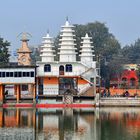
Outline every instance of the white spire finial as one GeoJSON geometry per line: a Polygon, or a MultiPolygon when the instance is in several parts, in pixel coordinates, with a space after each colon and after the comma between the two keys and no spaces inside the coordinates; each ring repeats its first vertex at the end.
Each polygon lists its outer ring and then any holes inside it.
{"type": "Polygon", "coordinates": [[[46,37],[49,37],[49,30],[48,28],[46,37]]]}
{"type": "Polygon", "coordinates": [[[69,24],[68,20],[68,16],[67,15],[65,25],[68,26],[69,24]]]}
{"type": "Polygon", "coordinates": [[[85,37],[88,38],[88,33],[86,33],[85,37]]]}

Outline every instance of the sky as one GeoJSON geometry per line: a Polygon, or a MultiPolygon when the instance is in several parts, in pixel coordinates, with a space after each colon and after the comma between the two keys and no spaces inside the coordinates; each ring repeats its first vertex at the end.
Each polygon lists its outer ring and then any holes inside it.
{"type": "Polygon", "coordinates": [[[60,30],[61,25],[64,25],[67,15],[69,18],[69,22],[72,24],[84,24],[97,21],[105,23],[111,33],[113,33],[117,39],[118,39],[122,46],[133,43],[140,37],[140,0],[0,0],[0,36],[12,43],[11,44],[11,50],[15,50],[21,46],[20,38],[17,37],[19,33],[24,32],[29,32],[32,36],[29,42],[30,45],[37,45],[42,43],[42,37],[46,35],[48,29],[50,32],[50,36],[55,37],[60,30]]]}

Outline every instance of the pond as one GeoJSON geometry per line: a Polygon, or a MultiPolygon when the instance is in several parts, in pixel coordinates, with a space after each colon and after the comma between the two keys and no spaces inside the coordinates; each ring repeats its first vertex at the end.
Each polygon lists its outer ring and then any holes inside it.
{"type": "Polygon", "coordinates": [[[140,140],[140,109],[138,108],[92,108],[74,109],[70,108],[60,109],[51,109],[47,108],[33,109],[7,108],[0,108],[0,140],[140,140]]]}

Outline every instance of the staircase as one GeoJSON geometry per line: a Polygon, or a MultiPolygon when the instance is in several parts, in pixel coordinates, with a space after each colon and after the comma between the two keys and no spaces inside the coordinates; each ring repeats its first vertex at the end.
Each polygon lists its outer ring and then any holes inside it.
{"type": "Polygon", "coordinates": [[[89,83],[87,84],[79,91],[78,95],[82,95],[86,93],[87,91],[93,87],[93,85],[90,85],[89,83]]]}
{"type": "Polygon", "coordinates": [[[81,62],[81,64],[83,64],[86,68],[87,66],[87,70],[81,73],[80,76],[82,78],[88,82],[85,86],[84,84],[84,87],[79,91],[78,95],[83,95],[84,94],[92,88],[95,86],[93,84],[90,80],[90,75],[89,77],[90,73],[88,76],[88,71],[89,73],[92,69],[93,70],[92,64],[89,65],[88,62],[81,62]]]}
{"type": "Polygon", "coordinates": [[[84,75],[85,74],[93,68],[88,68],[88,69],[80,74],[80,76],[84,75]]]}

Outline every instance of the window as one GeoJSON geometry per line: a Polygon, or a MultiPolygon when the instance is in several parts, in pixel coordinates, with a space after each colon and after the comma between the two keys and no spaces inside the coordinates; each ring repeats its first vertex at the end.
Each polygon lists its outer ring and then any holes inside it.
{"type": "Polygon", "coordinates": [[[26,77],[26,72],[23,72],[23,77],[26,77]]]}
{"type": "Polygon", "coordinates": [[[60,65],[59,70],[59,75],[64,75],[64,66],[62,65],[60,65]]]}
{"type": "Polygon", "coordinates": [[[0,72],[0,77],[2,77],[2,72],[0,72]]]}
{"type": "Polygon", "coordinates": [[[22,72],[14,72],[14,77],[22,77],[22,72]]]}
{"type": "Polygon", "coordinates": [[[66,72],[72,72],[72,65],[70,64],[66,64],[66,72]]]}
{"type": "Polygon", "coordinates": [[[14,72],[14,77],[18,77],[18,72],[14,72]]]}
{"type": "Polygon", "coordinates": [[[30,73],[29,72],[25,72],[27,73],[27,77],[30,77],[30,73]]]}
{"type": "Polygon", "coordinates": [[[6,77],[10,77],[10,73],[8,72],[6,72],[6,77]]]}
{"type": "Polygon", "coordinates": [[[32,76],[30,77],[34,77],[34,72],[32,70],[30,75],[32,76]]]}
{"type": "Polygon", "coordinates": [[[23,77],[30,77],[30,72],[23,72],[23,77]]]}
{"type": "Polygon", "coordinates": [[[13,77],[13,72],[8,72],[10,73],[10,77],[13,77]]]}
{"type": "Polygon", "coordinates": [[[5,77],[5,72],[2,72],[2,76],[0,77],[5,77]]]}
{"type": "Polygon", "coordinates": [[[22,72],[18,72],[18,77],[22,77],[22,72]]]}
{"type": "Polygon", "coordinates": [[[44,64],[44,72],[51,72],[51,65],[50,64],[46,64],[45,66],[44,64]]]}

